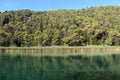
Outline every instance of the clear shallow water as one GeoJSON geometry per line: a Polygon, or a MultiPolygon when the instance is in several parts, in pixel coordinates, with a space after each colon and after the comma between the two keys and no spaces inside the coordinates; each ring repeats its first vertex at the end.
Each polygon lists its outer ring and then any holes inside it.
{"type": "Polygon", "coordinates": [[[14,55],[9,55],[1,54],[0,57],[0,80],[120,80],[120,54],[118,54],[112,55],[114,54],[109,55],[97,56],[80,55],[74,56],[76,55],[66,56],[39,56],[23,55],[18,55],[12,56],[14,55]]]}

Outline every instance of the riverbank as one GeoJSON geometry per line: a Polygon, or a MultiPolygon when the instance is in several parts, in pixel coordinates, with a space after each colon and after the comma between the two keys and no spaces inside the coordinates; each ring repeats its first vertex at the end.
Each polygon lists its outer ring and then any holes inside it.
{"type": "Polygon", "coordinates": [[[117,53],[115,52],[119,53],[120,51],[120,46],[88,46],[76,47],[62,46],[52,46],[48,47],[0,47],[0,52],[3,53],[63,53],[68,54],[66,53],[70,54],[69,53],[75,54],[78,53],[89,53],[87,54],[92,53],[113,53],[111,52],[117,53]]]}

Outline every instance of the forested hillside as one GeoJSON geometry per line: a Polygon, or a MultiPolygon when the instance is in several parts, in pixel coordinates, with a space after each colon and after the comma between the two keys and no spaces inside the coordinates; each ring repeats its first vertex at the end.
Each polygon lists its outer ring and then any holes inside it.
{"type": "Polygon", "coordinates": [[[78,10],[66,10],[46,11],[37,11],[37,12],[29,10],[6,11],[0,13],[0,46],[19,46],[17,47],[24,46],[44,46],[61,45],[76,46],[95,45],[120,45],[120,6],[104,6],[100,7],[94,7],[78,10]]]}

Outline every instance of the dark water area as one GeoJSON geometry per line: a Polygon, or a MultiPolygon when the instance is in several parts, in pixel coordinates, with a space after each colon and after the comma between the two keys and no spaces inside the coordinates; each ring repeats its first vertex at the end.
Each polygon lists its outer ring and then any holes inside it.
{"type": "Polygon", "coordinates": [[[119,54],[113,55],[95,56],[90,56],[80,55],[74,56],[76,55],[68,56],[29,56],[31,55],[26,56],[16,55],[16,56],[1,54],[0,57],[0,80],[120,80],[120,56],[119,54]]]}

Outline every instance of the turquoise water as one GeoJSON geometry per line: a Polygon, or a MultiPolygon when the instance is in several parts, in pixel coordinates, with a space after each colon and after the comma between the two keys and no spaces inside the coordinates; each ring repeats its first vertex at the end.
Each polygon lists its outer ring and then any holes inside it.
{"type": "Polygon", "coordinates": [[[11,55],[1,54],[0,57],[0,80],[120,80],[120,54],[103,55],[103,56],[98,55],[94,56],[84,55],[77,55],[57,56],[46,56],[48,55],[42,56],[22,55],[14,55],[16,56],[11,55]]]}

